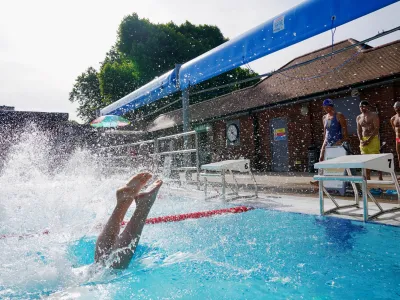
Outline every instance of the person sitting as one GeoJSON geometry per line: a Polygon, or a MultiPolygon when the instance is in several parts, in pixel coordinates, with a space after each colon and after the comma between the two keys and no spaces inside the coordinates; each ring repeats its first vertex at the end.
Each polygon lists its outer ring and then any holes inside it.
{"type": "Polygon", "coordinates": [[[96,242],[95,253],[95,261],[116,269],[120,269],[127,268],[132,258],[141,236],[144,225],[151,208],[154,203],[159,190],[162,184],[161,180],[156,181],[143,192],[140,192],[152,176],[150,173],[144,172],[136,175],[131,178],[126,185],[118,189],[116,193],[117,203],[109,219],[98,238],[96,242]],[[127,211],[135,199],[136,206],[135,210],[130,220],[127,224],[124,230],[120,233],[121,225],[127,211]]]}

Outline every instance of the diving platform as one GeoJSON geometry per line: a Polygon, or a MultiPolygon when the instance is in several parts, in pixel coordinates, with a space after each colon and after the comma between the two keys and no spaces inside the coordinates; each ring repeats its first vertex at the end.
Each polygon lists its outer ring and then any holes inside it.
{"type": "Polygon", "coordinates": [[[357,183],[361,185],[363,212],[363,217],[364,221],[373,220],[384,214],[400,211],[400,206],[384,210],[367,188],[368,184],[390,185],[394,185],[396,189],[399,205],[400,205],[400,187],[394,171],[394,161],[393,154],[373,154],[371,155],[352,155],[342,156],[328,160],[316,163],[314,167],[328,172],[334,170],[345,170],[348,175],[318,175],[314,176],[315,180],[319,181],[319,192],[320,214],[325,215],[331,213],[341,213],[339,210],[353,207],[360,208],[359,192],[357,183]],[[354,191],[355,203],[353,204],[340,206],[333,196],[330,194],[323,184],[324,181],[337,181],[350,182],[354,191]],[[392,180],[387,181],[367,180],[366,169],[385,172],[390,174],[392,180]],[[379,211],[373,215],[369,215],[368,208],[368,197],[378,207],[379,211]],[[332,209],[325,211],[324,204],[324,198],[325,194],[336,206],[332,209]],[[361,169],[361,176],[353,176],[350,169],[361,169]]]}
{"type": "Polygon", "coordinates": [[[250,168],[250,159],[239,159],[237,160],[228,160],[207,164],[202,165],[201,168],[204,172],[200,173],[200,178],[204,178],[204,187],[205,199],[211,199],[216,197],[208,197],[207,192],[208,192],[207,188],[208,182],[207,178],[212,177],[221,177],[222,185],[222,198],[225,202],[227,200],[226,196],[234,196],[229,198],[229,200],[233,200],[239,198],[254,197],[258,197],[257,183],[253,174],[250,168]],[[239,173],[244,174],[248,174],[252,180],[254,185],[254,195],[246,196],[240,196],[237,178],[235,177],[235,173],[239,173]],[[232,193],[226,195],[226,173],[228,173],[232,176],[234,183],[234,188],[231,187],[232,193]]]}

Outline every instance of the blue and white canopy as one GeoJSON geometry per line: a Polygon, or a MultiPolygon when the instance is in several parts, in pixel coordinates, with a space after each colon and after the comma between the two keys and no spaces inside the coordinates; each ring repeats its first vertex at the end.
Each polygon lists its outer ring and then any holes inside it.
{"type": "Polygon", "coordinates": [[[238,67],[242,65],[292,45],[335,27],[339,26],[382,8],[400,0],[307,0],[299,5],[275,17],[239,36],[221,45],[182,65],[180,69],[172,70],[161,76],[114,103],[101,110],[101,114],[121,114],[158,100],[173,93],[177,92],[238,67]]]}
{"type": "Polygon", "coordinates": [[[124,97],[100,110],[100,115],[123,115],[128,112],[136,109],[142,106],[146,105],[179,91],[177,83],[177,75],[178,69],[174,69],[169,71],[129,94],[124,97]]]}

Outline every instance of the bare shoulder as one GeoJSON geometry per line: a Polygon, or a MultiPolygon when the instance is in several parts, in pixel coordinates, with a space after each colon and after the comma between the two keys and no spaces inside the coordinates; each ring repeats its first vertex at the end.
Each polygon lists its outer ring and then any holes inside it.
{"type": "Polygon", "coordinates": [[[345,117],[343,113],[339,112],[336,113],[337,117],[337,118],[341,119],[345,119],[345,117]]]}

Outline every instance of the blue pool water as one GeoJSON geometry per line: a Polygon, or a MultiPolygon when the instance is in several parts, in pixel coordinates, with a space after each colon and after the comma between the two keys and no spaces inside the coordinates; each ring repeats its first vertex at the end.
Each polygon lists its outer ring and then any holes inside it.
{"type": "MultiPolygon", "coordinates": [[[[83,298],[128,299],[395,299],[400,297],[400,267],[399,254],[400,228],[358,222],[330,217],[323,217],[258,209],[246,213],[172,223],[152,225],[146,226],[134,259],[127,270],[103,272],[102,276],[94,276],[76,286],[62,287],[60,294],[65,295],[79,295],[83,298]]],[[[84,269],[86,265],[93,263],[93,256],[95,237],[85,237],[68,245],[66,254],[76,270],[84,269]]],[[[49,295],[56,291],[41,291],[41,295],[49,295]]],[[[39,297],[40,292],[29,296],[31,298],[39,297]]]]}

